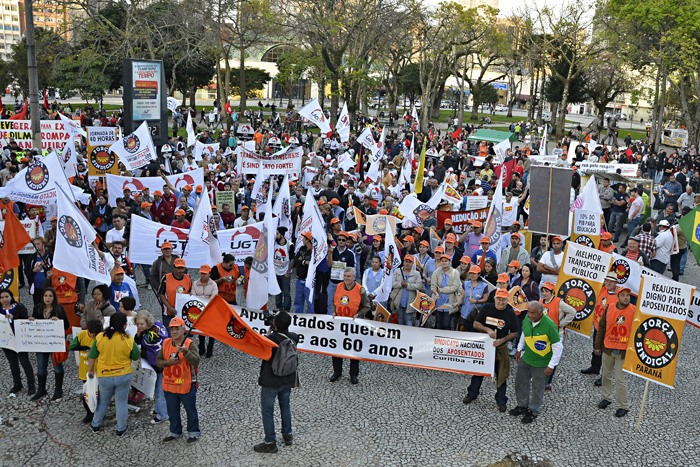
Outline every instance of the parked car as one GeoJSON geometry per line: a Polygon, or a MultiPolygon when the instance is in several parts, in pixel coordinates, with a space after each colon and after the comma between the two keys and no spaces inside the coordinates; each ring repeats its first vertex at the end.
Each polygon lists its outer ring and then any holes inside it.
{"type": "Polygon", "coordinates": [[[499,112],[503,112],[507,111],[507,107],[505,105],[499,104],[495,106],[495,111],[499,112]]]}

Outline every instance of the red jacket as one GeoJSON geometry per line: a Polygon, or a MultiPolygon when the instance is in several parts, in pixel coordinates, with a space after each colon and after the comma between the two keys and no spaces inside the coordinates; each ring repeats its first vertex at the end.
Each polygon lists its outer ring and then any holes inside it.
{"type": "Polygon", "coordinates": [[[155,200],[151,208],[151,213],[155,220],[156,219],[162,224],[166,225],[170,225],[172,221],[174,213],[174,208],[173,204],[161,198],[161,203],[157,206],[155,200]]]}

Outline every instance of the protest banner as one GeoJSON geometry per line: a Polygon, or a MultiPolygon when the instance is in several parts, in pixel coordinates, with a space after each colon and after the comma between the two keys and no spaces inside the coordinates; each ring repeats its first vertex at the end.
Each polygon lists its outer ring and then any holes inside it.
{"type": "MultiPolygon", "coordinates": [[[[108,202],[111,206],[116,207],[116,198],[121,197],[125,188],[130,189],[133,194],[142,192],[145,187],[149,187],[151,196],[156,190],[163,191],[164,181],[161,177],[126,177],[108,174],[106,177],[106,182],[108,193],[108,202]]],[[[181,191],[188,184],[194,188],[198,185],[204,186],[204,168],[199,168],[195,170],[179,174],[170,175],[166,177],[175,190],[181,191]]]]}
{"type": "Polygon", "coordinates": [[[301,159],[303,155],[303,147],[293,148],[289,146],[276,153],[269,155],[262,155],[243,149],[240,153],[239,173],[244,174],[257,174],[259,165],[262,164],[262,175],[271,175],[290,174],[290,179],[292,174],[298,174],[301,169],[301,159]]]}
{"type": "Polygon", "coordinates": [[[670,388],[674,386],[677,357],[688,312],[695,289],[689,285],[676,282],[663,277],[642,277],[640,291],[626,349],[623,370],[647,380],[670,388]]]}
{"type": "Polygon", "coordinates": [[[616,274],[619,287],[629,287],[633,296],[638,296],[639,292],[640,281],[642,277],[648,276],[655,277],[660,275],[654,271],[639,264],[639,263],[628,258],[614,253],[613,256],[613,260],[610,271],[616,274]]]}
{"type": "Polygon", "coordinates": [[[576,310],[576,315],[574,319],[566,328],[589,339],[591,335],[593,322],[593,314],[598,294],[603,284],[605,276],[609,270],[613,255],[571,242],[567,242],[565,254],[557,280],[557,289],[555,295],[576,310]]]}
{"type": "MultiPolygon", "coordinates": [[[[29,219],[23,219],[19,221],[22,225],[31,239],[36,238],[36,224],[35,220],[29,219]]],[[[31,242],[29,242],[21,250],[17,253],[21,255],[30,254],[35,254],[36,250],[31,242]]],[[[5,220],[0,221],[0,231],[4,232],[4,228],[5,220]]]]}
{"type": "Polygon", "coordinates": [[[49,353],[66,351],[64,327],[63,320],[40,319],[42,320],[15,320],[14,325],[15,329],[16,349],[17,352],[42,352],[49,353]]]}
{"type": "MultiPolygon", "coordinates": [[[[135,337],[138,331],[138,329],[135,323],[135,318],[132,316],[127,316],[127,326],[125,332],[132,337],[135,337]]],[[[105,316],[107,317],[103,317],[103,329],[108,329],[110,321],[110,316],[105,316]]]]}
{"type": "Polygon", "coordinates": [[[453,223],[453,229],[456,233],[461,234],[468,230],[469,224],[470,222],[477,221],[484,223],[487,219],[489,208],[482,208],[469,211],[437,211],[437,215],[438,229],[442,229],[446,219],[451,219],[453,223]]]}
{"type": "Polygon", "coordinates": [[[210,143],[206,144],[199,141],[196,141],[194,149],[191,153],[194,155],[195,161],[199,162],[203,159],[202,155],[203,156],[205,153],[210,161],[214,159],[217,151],[220,149],[220,142],[210,143]]]}
{"type": "Polygon", "coordinates": [[[216,207],[217,211],[222,212],[224,204],[228,204],[231,212],[236,212],[235,207],[235,197],[236,193],[233,191],[218,191],[215,193],[216,207]]]}
{"type": "MultiPolygon", "coordinates": [[[[293,314],[289,331],[299,334],[298,351],[404,366],[486,376],[492,376],[495,360],[495,349],[492,339],[485,333],[470,333],[404,326],[367,320],[321,315],[293,314]]],[[[233,306],[239,317],[254,330],[262,335],[267,335],[270,328],[263,323],[263,312],[239,307],[233,306]]]]}
{"type": "Polygon", "coordinates": [[[5,272],[0,280],[0,289],[7,289],[12,292],[14,297],[19,297],[18,274],[18,268],[14,268],[5,272]]]}
{"type": "Polygon", "coordinates": [[[307,190],[313,188],[313,181],[314,177],[318,174],[319,170],[315,168],[309,166],[304,168],[303,173],[303,189],[307,190]]]}
{"type": "MultiPolygon", "coordinates": [[[[173,254],[182,257],[188,243],[189,229],[181,229],[176,227],[163,225],[135,215],[132,219],[130,237],[130,261],[135,264],[152,264],[161,254],[161,245],[168,240],[173,246],[173,254]]],[[[236,259],[236,263],[242,266],[246,257],[253,256],[260,236],[261,222],[238,228],[217,231],[218,238],[222,253],[231,253],[236,259]]],[[[198,243],[196,247],[188,248],[184,259],[191,257],[206,257],[209,253],[205,245],[198,243]]]]}
{"type": "Polygon", "coordinates": [[[368,235],[385,234],[388,222],[391,226],[392,229],[395,233],[396,229],[396,224],[397,218],[393,216],[381,214],[373,215],[366,216],[366,232],[368,235]]]}
{"type": "Polygon", "coordinates": [[[466,204],[465,211],[472,211],[474,210],[488,208],[489,203],[488,196],[468,196],[463,199],[466,199],[466,204]]]}
{"type": "MultiPolygon", "coordinates": [[[[9,143],[9,139],[13,138],[19,147],[23,149],[30,149],[34,147],[32,140],[32,129],[31,120],[2,120],[0,123],[0,141],[3,147],[9,143]]],[[[69,138],[70,133],[64,122],[60,120],[40,120],[41,134],[42,150],[61,149],[69,138]]]]}
{"type": "Polygon", "coordinates": [[[577,164],[579,172],[587,174],[600,173],[614,174],[619,172],[622,176],[630,178],[636,178],[638,168],[637,164],[602,163],[593,163],[584,161],[577,164]]]}
{"type": "Polygon", "coordinates": [[[700,328],[700,294],[694,292],[691,302],[691,304],[688,310],[687,322],[696,328],[700,328]]]}
{"type": "Polygon", "coordinates": [[[580,209],[574,210],[571,240],[578,244],[584,245],[594,249],[598,248],[600,244],[601,226],[601,216],[600,212],[591,211],[580,209]]]}
{"type": "Polygon", "coordinates": [[[88,173],[91,176],[102,176],[106,174],[118,174],[119,170],[117,160],[117,155],[112,153],[110,146],[118,140],[119,132],[117,128],[111,127],[87,127],[87,143],[88,173]]]}
{"type": "Polygon", "coordinates": [[[157,159],[157,153],[146,121],[143,121],[139,127],[133,132],[120,139],[110,146],[110,150],[118,156],[119,160],[124,166],[127,171],[133,171],[146,165],[152,160],[157,159]]]}
{"type": "Polygon", "coordinates": [[[435,303],[433,299],[429,296],[417,290],[417,295],[415,301],[409,305],[413,308],[421,315],[421,326],[425,325],[426,322],[429,318],[435,308],[435,303]]]}
{"type": "Polygon", "coordinates": [[[9,349],[15,351],[16,349],[16,341],[15,336],[8,319],[5,315],[0,315],[0,348],[9,349]]]}
{"type": "Polygon", "coordinates": [[[131,386],[137,390],[145,394],[149,398],[153,399],[154,397],[155,386],[157,381],[157,375],[154,369],[143,359],[141,359],[132,362],[132,377],[131,386]]]}

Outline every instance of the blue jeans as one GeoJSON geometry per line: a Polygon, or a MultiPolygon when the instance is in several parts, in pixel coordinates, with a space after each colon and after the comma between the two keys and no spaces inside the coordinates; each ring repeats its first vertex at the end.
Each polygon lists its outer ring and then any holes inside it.
{"type": "MultiPolygon", "coordinates": [[[[636,229],[640,222],[642,218],[641,214],[635,218],[631,220],[628,220],[627,228],[628,228],[627,240],[632,236],[632,232],[636,229]]],[[[626,245],[627,241],[625,241],[626,245]]]]}
{"type": "Polygon", "coordinates": [[[407,307],[401,307],[401,305],[398,309],[398,324],[410,326],[414,326],[414,322],[413,318],[415,313],[407,313],[407,307]]]}
{"type": "Polygon", "coordinates": [[[150,273],[151,269],[151,265],[143,264],[142,263],[143,272],[145,277],[146,283],[147,285],[149,282],[150,273]]]}
{"type": "Polygon", "coordinates": [[[336,289],[337,289],[338,285],[342,283],[334,283],[330,280],[327,288],[328,300],[327,305],[328,309],[327,314],[332,314],[332,305],[336,289]]]}
{"type": "Polygon", "coordinates": [[[275,442],[276,438],[274,419],[274,407],[276,399],[279,399],[279,405],[281,414],[282,428],[281,432],[284,434],[292,434],[292,421],[290,405],[290,401],[291,385],[278,388],[271,388],[261,387],[261,409],[264,432],[265,433],[264,442],[268,444],[275,442]]]}
{"type": "Polygon", "coordinates": [[[614,235],[614,242],[618,242],[621,234],[622,228],[624,224],[626,216],[625,212],[615,211],[611,212],[609,228],[615,227],[614,235]]]}
{"type": "Polygon", "coordinates": [[[653,169],[649,168],[648,171],[649,178],[653,181],[655,180],[656,173],[656,169],[653,169]]]}
{"type": "Polygon", "coordinates": [[[187,430],[190,437],[198,438],[201,434],[199,426],[198,414],[196,408],[196,386],[193,381],[190,392],[186,394],[180,394],[169,392],[164,392],[170,423],[170,435],[178,439],[183,436],[180,412],[180,403],[184,406],[187,417],[187,430]]]}
{"type": "Polygon", "coordinates": [[[523,173],[523,181],[524,185],[527,185],[527,183],[529,176],[530,172],[528,171],[523,173]]]}
{"type": "Polygon", "coordinates": [[[121,432],[127,428],[128,400],[128,396],[131,385],[132,377],[132,372],[124,375],[98,378],[99,398],[98,405],[93,417],[92,426],[97,427],[101,426],[106,412],[113,395],[115,399],[116,418],[117,420],[116,429],[121,432]]]}
{"type": "Polygon", "coordinates": [[[686,248],[680,261],[680,274],[683,275],[684,273],[687,262],[688,256],[688,252],[689,248],[686,248]]]}
{"type": "MultiPolygon", "coordinates": [[[[484,378],[483,376],[474,375],[471,379],[471,382],[468,388],[468,396],[473,399],[475,399],[479,396],[480,388],[484,378]]],[[[508,400],[506,395],[507,385],[507,381],[502,384],[502,386],[498,387],[495,395],[495,399],[498,405],[506,405],[508,400]]],[[[498,372],[499,362],[497,360],[495,364],[494,375],[497,382],[498,379],[498,372]]]]}
{"type": "Polygon", "coordinates": [[[162,373],[157,373],[157,380],[155,385],[154,394],[155,408],[157,419],[163,421],[168,420],[167,404],[162,387],[163,374],[162,373]]]}
{"type": "Polygon", "coordinates": [[[281,309],[287,311],[291,311],[291,278],[284,275],[280,276],[277,276],[277,281],[281,291],[281,293],[275,296],[275,301],[277,309],[281,309]]]}
{"type": "Polygon", "coordinates": [[[446,330],[450,330],[451,326],[450,327],[451,321],[451,314],[447,311],[436,311],[434,312],[436,319],[436,329],[446,330]]]}
{"type": "MultiPolygon", "coordinates": [[[[44,376],[48,374],[47,368],[52,358],[52,353],[36,352],[37,366],[37,375],[44,376]]],[[[64,372],[64,368],[62,363],[55,367],[54,368],[54,373],[59,374],[64,372]]]]}
{"type": "Polygon", "coordinates": [[[310,291],[306,286],[305,281],[296,279],[295,284],[295,297],[294,301],[295,313],[304,313],[304,306],[306,303],[307,309],[307,313],[314,313],[314,308],[313,304],[309,301],[310,291]]]}

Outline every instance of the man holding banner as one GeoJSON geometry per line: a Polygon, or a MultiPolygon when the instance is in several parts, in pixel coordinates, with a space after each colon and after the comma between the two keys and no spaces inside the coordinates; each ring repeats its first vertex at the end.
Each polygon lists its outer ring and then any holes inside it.
{"type": "Polygon", "coordinates": [[[601,409],[606,409],[611,403],[613,371],[615,375],[616,399],[619,407],[615,414],[616,417],[623,417],[628,413],[629,407],[626,376],[624,375],[623,368],[626,350],[632,329],[632,324],[635,312],[635,306],[630,303],[631,289],[626,287],[619,289],[617,300],[614,306],[608,305],[601,315],[595,342],[595,354],[602,357],[602,394],[603,400],[597,405],[601,409]]]}

